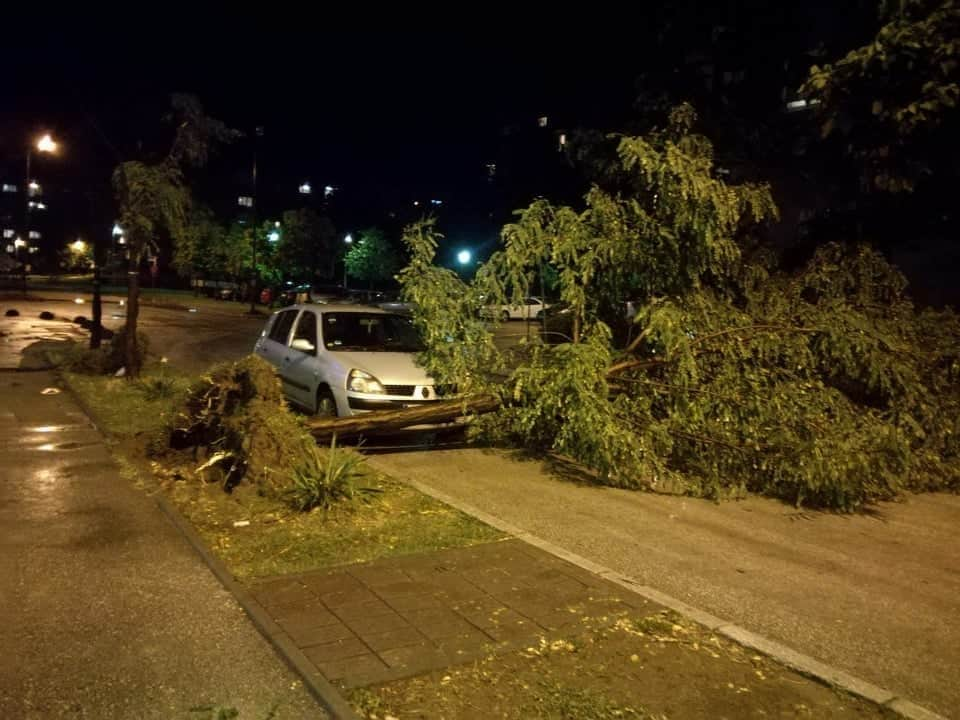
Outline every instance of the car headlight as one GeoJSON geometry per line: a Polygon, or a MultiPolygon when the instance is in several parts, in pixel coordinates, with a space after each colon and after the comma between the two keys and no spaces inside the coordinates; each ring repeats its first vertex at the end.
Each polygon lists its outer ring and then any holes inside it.
{"type": "Polygon", "coordinates": [[[385,394],[385,390],[382,384],[373,376],[363,370],[353,369],[349,374],[347,382],[347,389],[352,392],[375,394],[385,394]]]}

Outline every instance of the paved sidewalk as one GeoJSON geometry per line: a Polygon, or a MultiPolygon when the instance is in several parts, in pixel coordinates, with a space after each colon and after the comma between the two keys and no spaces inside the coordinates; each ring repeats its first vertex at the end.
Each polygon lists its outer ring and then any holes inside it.
{"type": "Polygon", "coordinates": [[[259,602],[328,680],[349,688],[396,680],[532,644],[543,634],[577,625],[583,617],[609,617],[612,623],[622,612],[655,613],[663,608],[582,569],[515,539],[501,542],[392,559],[332,571],[289,576],[256,584],[251,589],[259,602]]]}
{"type": "Polygon", "coordinates": [[[802,511],[776,501],[756,498],[741,502],[720,503],[599,487],[513,453],[472,448],[370,456],[368,464],[398,479],[408,479],[493,516],[519,529],[710,613],[889,690],[949,717],[960,717],[960,547],[955,539],[960,520],[960,497],[953,495],[917,495],[856,516],[802,511]]]}
{"type": "Polygon", "coordinates": [[[4,720],[198,718],[189,708],[208,705],[238,708],[241,719],[259,720],[276,707],[275,719],[324,718],[322,711],[151,498],[121,476],[97,431],[66,393],[41,394],[56,383],[51,373],[0,373],[0,717],[4,720]]]}

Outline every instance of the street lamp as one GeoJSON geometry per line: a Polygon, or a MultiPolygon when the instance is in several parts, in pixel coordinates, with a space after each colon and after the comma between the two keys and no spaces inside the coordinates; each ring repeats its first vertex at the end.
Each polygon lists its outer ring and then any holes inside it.
{"type": "MultiPolygon", "coordinates": [[[[347,288],[347,271],[346,252],[344,256],[343,279],[343,286],[346,291],[347,288]]],[[[347,234],[344,238],[344,243],[349,246],[352,245],[353,241],[352,234],[347,234]]]]}
{"type": "MultiPolygon", "coordinates": [[[[29,239],[30,235],[30,209],[35,206],[43,210],[46,206],[40,207],[41,203],[31,203],[30,198],[33,193],[39,194],[40,185],[31,179],[31,168],[32,154],[34,150],[41,153],[53,154],[57,152],[59,144],[47,133],[28,146],[26,157],[26,170],[24,186],[24,232],[29,239]]],[[[27,286],[27,275],[26,264],[23,264],[22,271],[23,291],[26,292],[27,286]]]]}
{"type": "Polygon", "coordinates": [[[37,140],[36,145],[37,150],[41,152],[54,153],[58,150],[58,143],[52,139],[51,135],[47,133],[37,140]]]}
{"type": "Polygon", "coordinates": [[[86,249],[86,243],[82,239],[78,239],[72,243],[71,242],[71,247],[75,252],[80,253],[84,252],[86,249]]]}
{"type": "Polygon", "coordinates": [[[471,261],[472,255],[469,250],[462,250],[458,253],[457,258],[458,262],[462,265],[467,265],[471,261]]]}

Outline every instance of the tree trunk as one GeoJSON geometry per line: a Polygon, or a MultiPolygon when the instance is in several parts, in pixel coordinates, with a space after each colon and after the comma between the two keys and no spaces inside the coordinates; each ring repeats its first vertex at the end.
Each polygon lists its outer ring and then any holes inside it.
{"type": "Polygon", "coordinates": [[[90,345],[90,349],[96,349],[100,347],[102,336],[102,310],[101,287],[100,267],[98,263],[94,268],[92,310],[92,319],[90,345]]]}
{"type": "Polygon", "coordinates": [[[126,377],[131,378],[139,377],[141,364],[140,349],[137,343],[137,325],[139,310],[139,254],[131,248],[131,255],[128,266],[128,286],[125,341],[126,377]]]}
{"type": "Polygon", "coordinates": [[[308,428],[315,437],[320,438],[330,437],[335,433],[339,436],[357,435],[365,432],[394,430],[421,424],[433,424],[447,422],[466,415],[487,413],[497,410],[501,404],[499,399],[489,394],[465,399],[434,402],[403,409],[371,412],[352,417],[311,419],[307,421],[308,428]]]}

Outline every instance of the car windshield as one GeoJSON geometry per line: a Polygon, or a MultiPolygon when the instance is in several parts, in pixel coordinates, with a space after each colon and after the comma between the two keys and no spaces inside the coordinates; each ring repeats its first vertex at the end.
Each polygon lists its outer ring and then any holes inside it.
{"type": "Polygon", "coordinates": [[[424,347],[414,327],[411,319],[397,315],[353,312],[336,312],[323,314],[323,335],[324,345],[327,350],[340,351],[392,352],[421,352],[424,347]]]}

